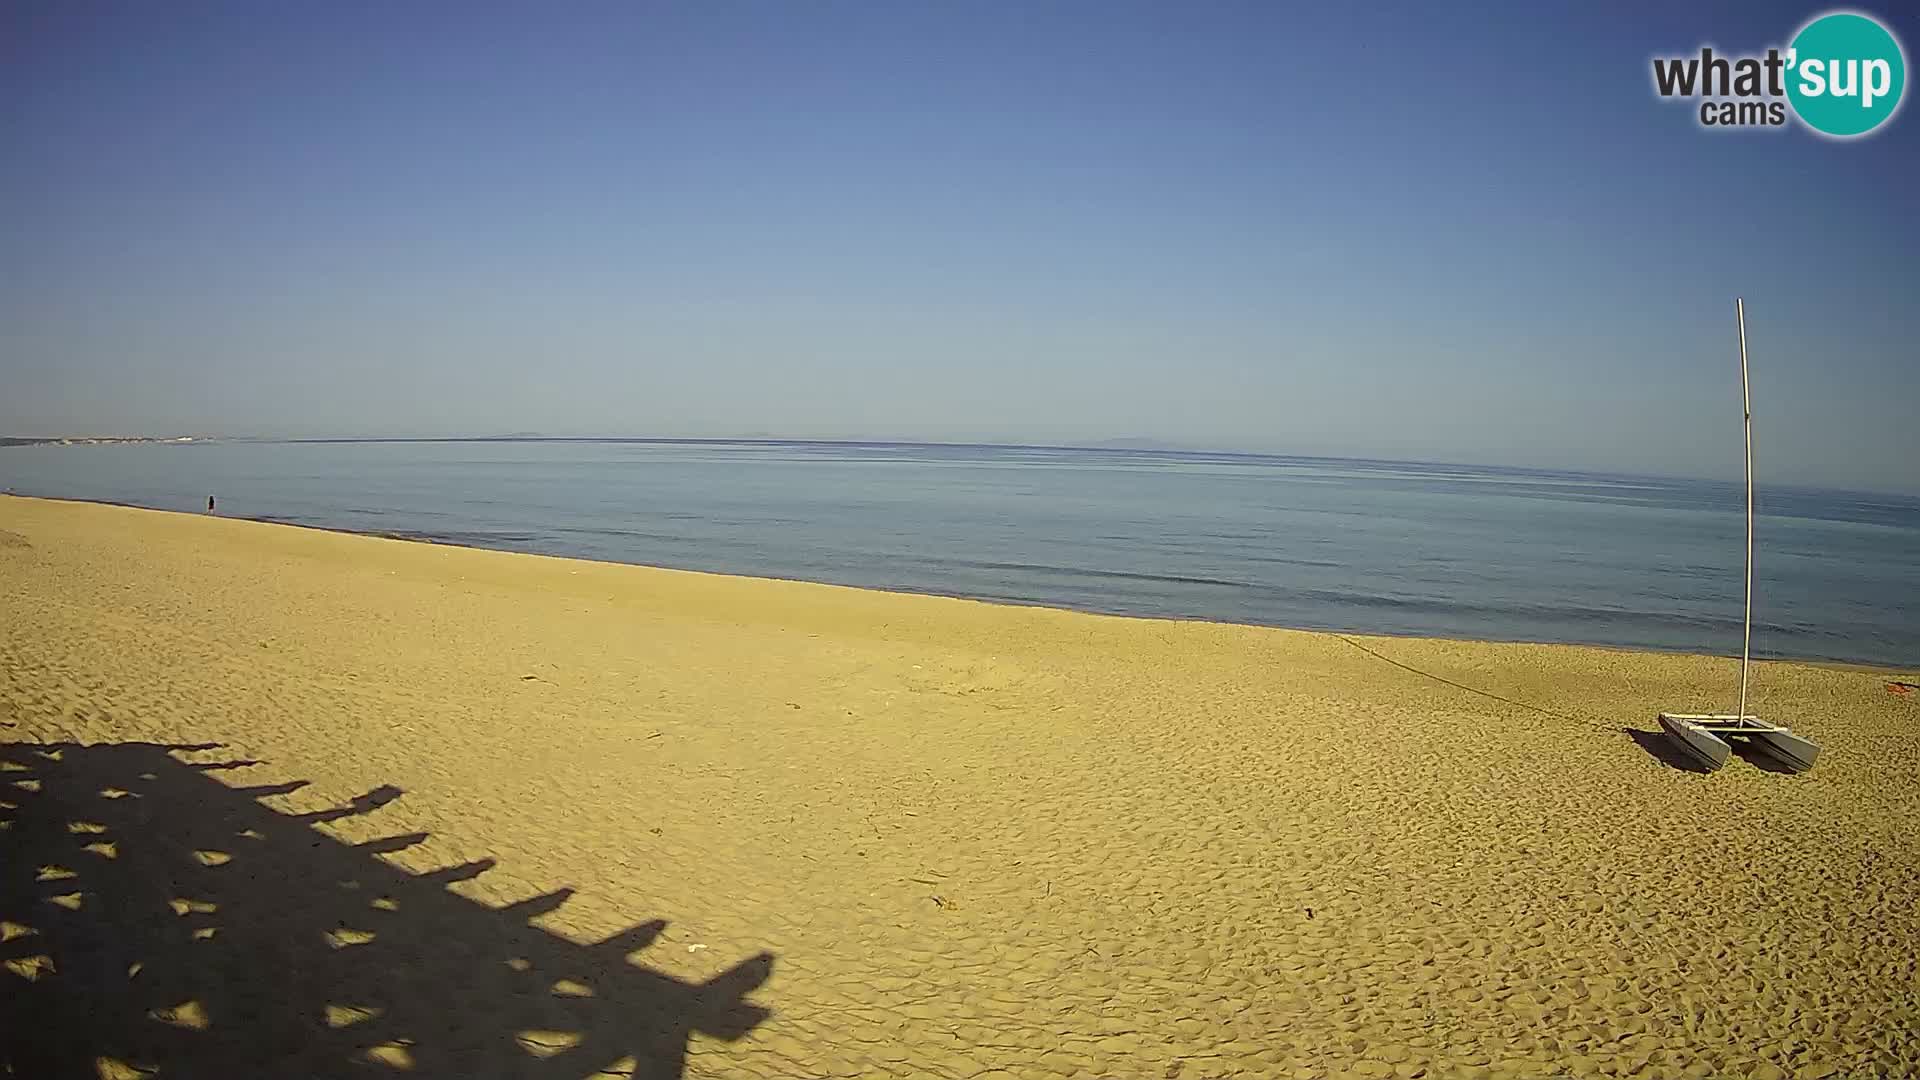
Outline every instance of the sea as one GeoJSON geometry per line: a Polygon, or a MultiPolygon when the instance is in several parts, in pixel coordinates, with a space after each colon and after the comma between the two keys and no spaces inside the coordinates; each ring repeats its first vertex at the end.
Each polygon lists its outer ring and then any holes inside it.
{"type": "MultiPolygon", "coordinates": [[[[521,439],[243,441],[0,447],[0,490],[202,513],[211,494],[223,515],[515,551],[1135,615],[1379,634],[1574,643],[1739,655],[1742,631],[1744,491],[1740,484],[1515,468],[1221,453],[913,443],[521,439]]],[[[1754,655],[1892,666],[1920,666],[1920,498],[1762,485],[1758,493],[1754,655]]]]}

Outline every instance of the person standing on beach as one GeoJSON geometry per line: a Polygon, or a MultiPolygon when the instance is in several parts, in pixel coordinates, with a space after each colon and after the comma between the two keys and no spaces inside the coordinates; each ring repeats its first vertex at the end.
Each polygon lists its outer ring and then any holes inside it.
{"type": "Polygon", "coordinates": [[[215,500],[214,496],[210,494],[208,497],[207,506],[207,511],[211,513],[215,512],[215,500]]]}

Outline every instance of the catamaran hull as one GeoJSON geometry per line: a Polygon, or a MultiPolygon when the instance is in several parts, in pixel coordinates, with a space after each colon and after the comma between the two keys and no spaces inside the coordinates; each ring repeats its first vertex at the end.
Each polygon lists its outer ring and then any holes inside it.
{"type": "Polygon", "coordinates": [[[1670,739],[1686,758],[1710,772],[1722,768],[1727,764],[1731,754],[1731,746],[1713,733],[1693,723],[1661,713],[1658,720],[1670,739]]]}
{"type": "Polygon", "coordinates": [[[1755,745],[1781,764],[1794,772],[1804,772],[1812,768],[1818,756],[1820,749],[1818,745],[1785,729],[1778,729],[1771,731],[1754,733],[1750,737],[1755,745]]]}

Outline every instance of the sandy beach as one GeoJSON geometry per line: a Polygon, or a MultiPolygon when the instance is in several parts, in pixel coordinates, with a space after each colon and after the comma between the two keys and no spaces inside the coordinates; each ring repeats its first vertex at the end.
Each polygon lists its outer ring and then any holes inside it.
{"type": "Polygon", "coordinates": [[[1656,712],[1730,710],[1738,660],[1556,646],[1378,638],[1116,617],[491,552],[184,514],[0,496],[0,1043],[21,1076],[266,1075],[837,1077],[1900,1077],[1920,1074],[1920,695],[1888,688],[1914,674],[1766,662],[1755,673],[1755,711],[1819,739],[1826,755],[1811,774],[1783,775],[1742,759],[1708,777],[1664,757],[1656,712]]]}

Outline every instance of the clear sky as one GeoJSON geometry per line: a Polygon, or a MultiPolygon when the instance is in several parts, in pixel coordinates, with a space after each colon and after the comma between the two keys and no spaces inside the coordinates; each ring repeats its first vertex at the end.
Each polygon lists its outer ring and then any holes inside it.
{"type": "MultiPolygon", "coordinates": [[[[1757,4],[1307,6],[1263,3],[107,4],[0,4],[0,433],[776,435],[1063,442],[1139,437],[1195,446],[1738,477],[1740,445],[1733,295],[1747,296],[1762,479],[1920,491],[1920,115],[1911,104],[1878,136],[1830,143],[1799,129],[1715,134],[1651,91],[1650,56],[1783,45],[1818,7],[1757,4]]],[[[1920,20],[1904,5],[1874,9],[1917,54],[1920,20]]]]}

